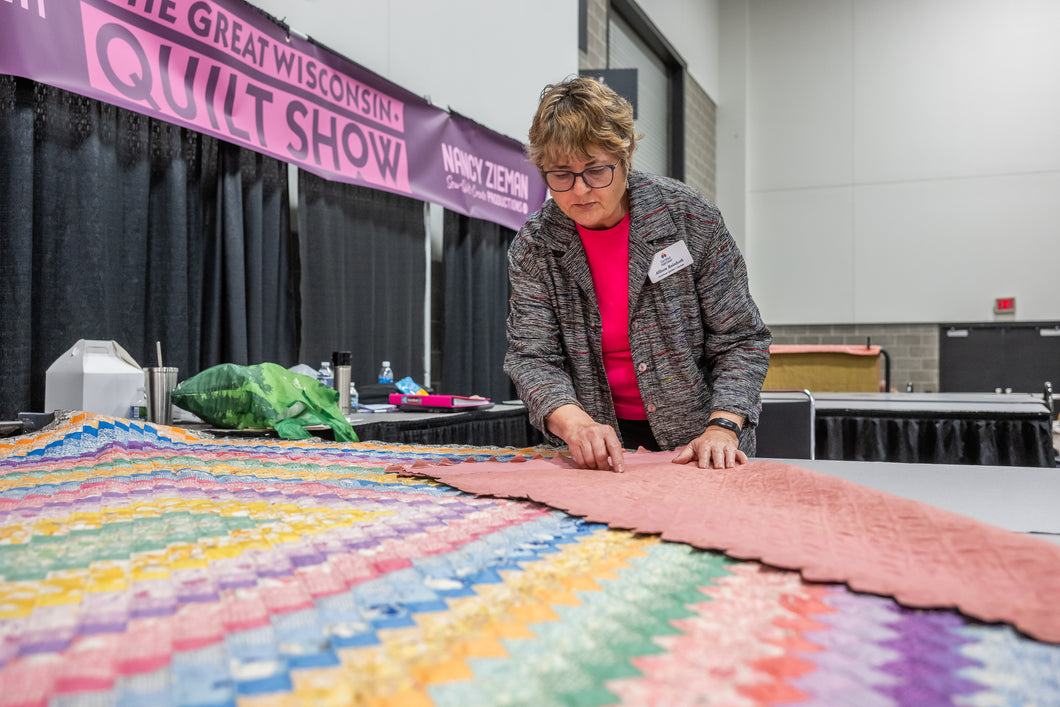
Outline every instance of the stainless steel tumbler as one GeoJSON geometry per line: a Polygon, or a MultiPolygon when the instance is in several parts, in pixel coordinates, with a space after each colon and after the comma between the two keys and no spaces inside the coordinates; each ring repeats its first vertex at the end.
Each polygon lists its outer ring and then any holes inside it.
{"type": "Polygon", "coordinates": [[[171,395],[177,383],[178,367],[144,367],[144,371],[148,421],[165,425],[172,425],[173,419],[171,401],[171,395]]]}
{"type": "Polygon", "coordinates": [[[332,353],[332,363],[334,374],[334,387],[339,394],[338,404],[341,414],[347,416],[351,414],[350,388],[351,378],[352,351],[337,351],[332,353]]]}

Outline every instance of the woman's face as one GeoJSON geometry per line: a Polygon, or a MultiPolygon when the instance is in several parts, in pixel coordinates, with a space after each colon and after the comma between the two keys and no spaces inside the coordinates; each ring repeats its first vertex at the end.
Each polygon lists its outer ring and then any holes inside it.
{"type": "Polygon", "coordinates": [[[556,191],[550,188],[550,194],[563,213],[585,228],[598,230],[610,228],[618,224],[628,211],[628,201],[626,193],[626,174],[619,158],[611,153],[591,150],[589,160],[569,156],[557,158],[556,162],[547,162],[543,165],[546,171],[561,170],[577,173],[609,165],[616,165],[610,185],[602,188],[590,188],[582,176],[575,177],[573,188],[566,191],[556,191]]]}

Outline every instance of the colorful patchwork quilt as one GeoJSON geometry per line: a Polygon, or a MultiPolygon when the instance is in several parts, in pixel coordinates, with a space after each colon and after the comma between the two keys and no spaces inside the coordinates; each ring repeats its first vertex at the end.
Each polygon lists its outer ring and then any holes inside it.
{"type": "Polygon", "coordinates": [[[35,434],[0,441],[0,706],[197,706],[394,705],[472,707],[478,705],[854,705],[1060,705],[1060,646],[1033,640],[1006,624],[985,624],[953,611],[915,609],[838,584],[805,582],[799,573],[593,523],[537,503],[475,496],[429,480],[386,472],[393,464],[516,458],[529,450],[210,438],[180,429],[76,413],[35,434]]]}

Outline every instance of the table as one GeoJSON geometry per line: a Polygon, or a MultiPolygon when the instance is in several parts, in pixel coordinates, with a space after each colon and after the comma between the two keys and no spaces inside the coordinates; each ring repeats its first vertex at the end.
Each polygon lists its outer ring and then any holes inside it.
{"type": "MultiPolygon", "coordinates": [[[[813,395],[815,408],[814,445],[816,459],[1046,467],[1054,467],[1050,411],[1041,398],[1030,394],[820,393],[813,395]]],[[[410,444],[486,446],[525,448],[544,444],[544,436],[529,423],[527,411],[523,403],[506,401],[484,410],[451,413],[395,412],[352,415],[351,423],[360,440],[410,444]]],[[[274,430],[223,430],[191,424],[188,428],[231,437],[276,437],[274,430]]],[[[332,440],[330,428],[309,429],[318,438],[332,440]]],[[[774,400],[799,394],[767,391],[764,396],[774,400]]]]}
{"type": "Polygon", "coordinates": [[[1055,416],[1042,397],[1030,394],[928,393],[816,393],[815,458],[837,460],[1051,467],[1056,465],[1050,425],[1055,416]]]}
{"type": "MultiPolygon", "coordinates": [[[[532,503],[475,496],[385,471],[393,463],[514,457],[514,451],[232,437],[212,438],[180,429],[93,415],[74,415],[43,431],[0,443],[0,529],[9,540],[0,553],[0,688],[4,704],[166,704],[170,705],[377,704],[381,705],[704,704],[1057,704],[1060,646],[1032,640],[1009,627],[970,621],[952,610],[911,610],[886,597],[856,592],[842,585],[806,582],[796,573],[596,524],[532,503]]],[[[1006,488],[1006,502],[1048,522],[1056,486],[1034,486],[1036,470],[799,461],[801,465],[887,484],[901,479],[903,493],[931,495],[971,474],[978,480],[947,501],[977,513],[991,512],[997,489],[1006,488]]]]}

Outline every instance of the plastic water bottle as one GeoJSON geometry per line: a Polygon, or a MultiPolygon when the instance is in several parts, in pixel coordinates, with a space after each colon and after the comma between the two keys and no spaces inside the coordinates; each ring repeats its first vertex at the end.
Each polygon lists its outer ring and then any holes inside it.
{"type": "Polygon", "coordinates": [[[378,382],[386,384],[387,383],[394,383],[394,376],[388,360],[384,360],[379,373],[378,382]]]}
{"type": "Polygon", "coordinates": [[[334,373],[330,361],[323,361],[320,368],[317,373],[317,378],[319,382],[329,388],[332,388],[334,384],[334,373]]]}
{"type": "Polygon", "coordinates": [[[355,412],[358,408],[359,404],[359,394],[355,386],[355,384],[351,379],[350,386],[350,410],[355,412]]]}
{"type": "Polygon", "coordinates": [[[145,387],[139,387],[133,402],[130,407],[129,419],[147,421],[147,401],[145,387]]]}

